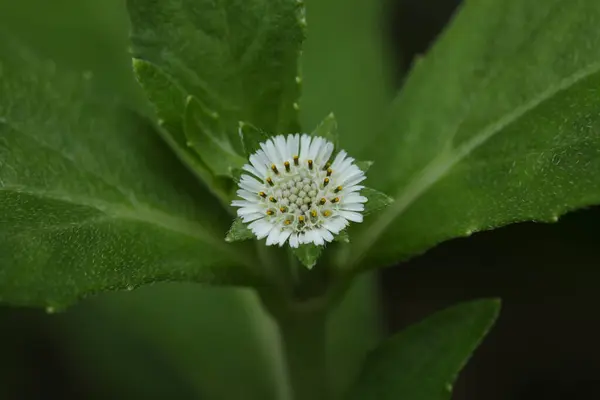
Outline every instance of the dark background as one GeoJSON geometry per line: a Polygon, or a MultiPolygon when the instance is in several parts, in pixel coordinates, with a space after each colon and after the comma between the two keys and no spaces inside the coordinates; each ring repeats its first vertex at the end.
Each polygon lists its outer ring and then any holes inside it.
{"type": "MultiPolygon", "coordinates": [[[[555,224],[522,223],[448,242],[417,258],[382,271],[380,276],[386,328],[393,333],[434,311],[462,300],[491,296],[503,298],[503,311],[496,326],[463,372],[455,387],[454,400],[499,399],[600,399],[600,348],[596,342],[600,335],[597,293],[600,259],[598,227],[600,223],[600,207],[570,213],[555,224]]],[[[102,395],[103,378],[90,375],[74,366],[67,347],[70,337],[64,333],[64,316],[49,315],[44,311],[0,306],[0,373],[2,388],[0,398],[15,399],[43,398],[84,399],[94,394],[95,398],[112,398],[111,394],[102,395]]],[[[390,0],[388,6],[389,21],[382,31],[393,50],[396,85],[400,86],[414,56],[425,52],[432,41],[447,22],[458,3],[454,0],[390,0]]],[[[178,384],[178,378],[161,359],[146,353],[141,345],[128,347],[128,353],[161,370],[164,392],[154,387],[152,393],[137,393],[140,398],[166,398],[178,384]]],[[[179,391],[176,398],[193,397],[179,391]]]]}

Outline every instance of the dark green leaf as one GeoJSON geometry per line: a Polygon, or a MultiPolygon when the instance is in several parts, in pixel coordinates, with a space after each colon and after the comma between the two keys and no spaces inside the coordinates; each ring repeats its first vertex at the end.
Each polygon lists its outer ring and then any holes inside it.
{"type": "Polygon", "coordinates": [[[362,260],[362,268],[386,265],[413,256],[444,240],[515,222],[528,220],[554,222],[564,213],[574,209],[600,203],[600,134],[599,96],[597,89],[600,85],[600,52],[592,50],[600,47],[600,9],[596,0],[546,1],[542,10],[535,0],[483,1],[467,2],[438,42],[414,68],[393,106],[392,118],[382,132],[373,136],[368,156],[376,161],[366,183],[391,195],[397,200],[360,232],[352,232],[354,245],[344,259],[353,263],[362,260]]]}
{"type": "Polygon", "coordinates": [[[319,246],[312,244],[305,244],[298,247],[299,248],[292,249],[293,252],[299,260],[306,268],[311,269],[315,266],[324,248],[323,246],[319,246]]]}
{"type": "Polygon", "coordinates": [[[337,150],[339,143],[339,138],[337,126],[337,122],[333,113],[330,113],[326,118],[322,120],[312,133],[312,136],[320,136],[333,143],[333,144],[337,150]]]}
{"type": "Polygon", "coordinates": [[[389,399],[432,400],[450,400],[452,386],[459,372],[496,320],[500,307],[499,300],[481,300],[462,304],[441,311],[385,341],[368,356],[360,376],[350,393],[349,399],[366,400],[372,399],[383,400],[389,399]]]}
{"type": "Polygon", "coordinates": [[[190,147],[194,149],[200,158],[215,175],[233,177],[232,173],[233,169],[240,169],[245,164],[246,159],[237,153],[224,133],[219,115],[215,112],[208,109],[195,98],[189,95],[186,104],[184,120],[184,131],[190,147]]]}
{"type": "Polygon", "coordinates": [[[230,1],[196,0],[164,1],[156,0],[128,0],[127,4],[132,23],[133,52],[136,57],[146,60],[160,67],[191,95],[219,115],[229,139],[233,143],[238,141],[238,121],[246,121],[269,132],[294,132],[298,130],[296,104],[299,93],[297,60],[303,35],[300,21],[303,4],[295,0],[234,0],[230,1]]]}
{"type": "Polygon", "coordinates": [[[243,241],[255,238],[255,236],[252,232],[242,220],[241,218],[236,218],[232,224],[225,238],[227,242],[243,241]]]}
{"type": "MultiPolygon", "coordinates": [[[[159,280],[188,280],[204,282],[250,282],[255,278],[239,265],[251,265],[252,254],[224,242],[223,235],[231,219],[210,195],[199,187],[156,134],[125,109],[120,82],[112,80],[115,64],[130,69],[129,59],[119,59],[119,51],[114,52],[111,67],[83,70],[72,64],[50,60],[39,47],[27,43],[16,35],[0,29],[0,257],[0,301],[26,305],[61,307],[89,293],[110,289],[131,287],[159,280]]],[[[97,45],[75,31],[61,44],[73,52],[97,45]]]]}
{"type": "Polygon", "coordinates": [[[270,135],[266,132],[248,123],[244,122],[239,122],[239,132],[240,138],[242,142],[243,148],[246,155],[248,157],[255,152],[260,149],[260,144],[268,139],[270,135]]]}
{"type": "Polygon", "coordinates": [[[368,187],[366,187],[361,190],[360,194],[366,197],[369,200],[365,203],[365,207],[364,214],[367,215],[381,210],[393,204],[394,199],[383,193],[368,187]]]}

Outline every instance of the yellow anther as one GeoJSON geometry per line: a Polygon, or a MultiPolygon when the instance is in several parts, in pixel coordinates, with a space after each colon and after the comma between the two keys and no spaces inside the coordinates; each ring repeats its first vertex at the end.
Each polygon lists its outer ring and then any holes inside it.
{"type": "Polygon", "coordinates": [[[329,170],[329,169],[331,165],[332,164],[328,162],[328,163],[325,164],[323,168],[323,171],[329,170]]]}
{"type": "Polygon", "coordinates": [[[324,217],[328,217],[332,214],[331,210],[326,210],[322,212],[322,214],[324,217]]]}
{"type": "Polygon", "coordinates": [[[313,160],[308,160],[308,166],[311,171],[313,168],[313,160]]]}
{"type": "Polygon", "coordinates": [[[342,186],[338,186],[334,191],[334,193],[336,193],[340,192],[343,188],[342,186]]]}
{"type": "Polygon", "coordinates": [[[312,210],[311,212],[311,216],[314,218],[318,217],[316,216],[318,215],[316,210],[312,210]]]}
{"type": "Polygon", "coordinates": [[[265,198],[267,197],[266,193],[261,191],[261,192],[258,193],[259,196],[265,198]]]}
{"type": "Polygon", "coordinates": [[[287,207],[284,206],[280,208],[280,212],[283,213],[285,213],[287,211],[287,207]]]}
{"type": "Polygon", "coordinates": [[[319,202],[320,205],[324,205],[326,203],[326,199],[325,198],[321,198],[319,202]]]}
{"type": "Polygon", "coordinates": [[[274,184],[271,177],[267,177],[269,178],[266,178],[267,183],[271,186],[274,186],[274,184]]]}
{"type": "Polygon", "coordinates": [[[294,163],[297,167],[299,164],[299,156],[297,155],[293,157],[294,163]]]}
{"type": "Polygon", "coordinates": [[[305,219],[306,218],[302,215],[301,214],[298,218],[298,221],[301,223],[303,223],[305,219]]]}
{"type": "Polygon", "coordinates": [[[340,200],[340,198],[338,197],[335,198],[331,200],[332,204],[333,202],[334,204],[339,202],[340,200]]]}
{"type": "Polygon", "coordinates": [[[277,199],[275,197],[271,196],[270,198],[269,196],[269,201],[273,202],[274,203],[278,202],[277,201],[277,199]]]}
{"type": "Polygon", "coordinates": [[[284,223],[285,225],[289,225],[293,222],[290,220],[285,220],[284,223]]]}
{"type": "Polygon", "coordinates": [[[266,211],[267,216],[268,215],[273,215],[275,212],[273,210],[269,209],[266,211]]]}
{"type": "Polygon", "coordinates": [[[279,174],[279,172],[275,164],[272,164],[271,167],[272,171],[276,174],[279,174]]]}
{"type": "Polygon", "coordinates": [[[285,161],[284,164],[284,166],[287,172],[290,172],[290,163],[287,161],[285,161]]]}
{"type": "Polygon", "coordinates": [[[330,179],[326,177],[327,178],[325,178],[323,183],[324,187],[328,185],[330,181],[330,179]]]}
{"type": "Polygon", "coordinates": [[[333,171],[331,168],[328,168],[327,171],[327,176],[331,176],[333,171]]]}

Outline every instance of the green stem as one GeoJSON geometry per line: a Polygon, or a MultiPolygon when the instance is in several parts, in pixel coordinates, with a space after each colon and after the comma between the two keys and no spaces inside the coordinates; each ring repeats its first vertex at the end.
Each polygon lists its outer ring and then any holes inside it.
{"type": "Polygon", "coordinates": [[[278,321],[288,368],[289,380],[293,394],[293,400],[328,400],[326,357],[326,311],[321,309],[310,309],[308,310],[297,310],[279,316],[278,321]]]}

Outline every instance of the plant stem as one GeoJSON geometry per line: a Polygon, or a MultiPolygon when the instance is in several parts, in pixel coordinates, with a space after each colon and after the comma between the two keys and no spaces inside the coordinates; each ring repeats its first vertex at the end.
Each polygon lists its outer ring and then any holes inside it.
{"type": "Polygon", "coordinates": [[[326,357],[326,311],[321,309],[310,309],[306,310],[296,311],[279,316],[278,321],[288,368],[289,379],[293,394],[293,400],[328,400],[326,357]]]}

